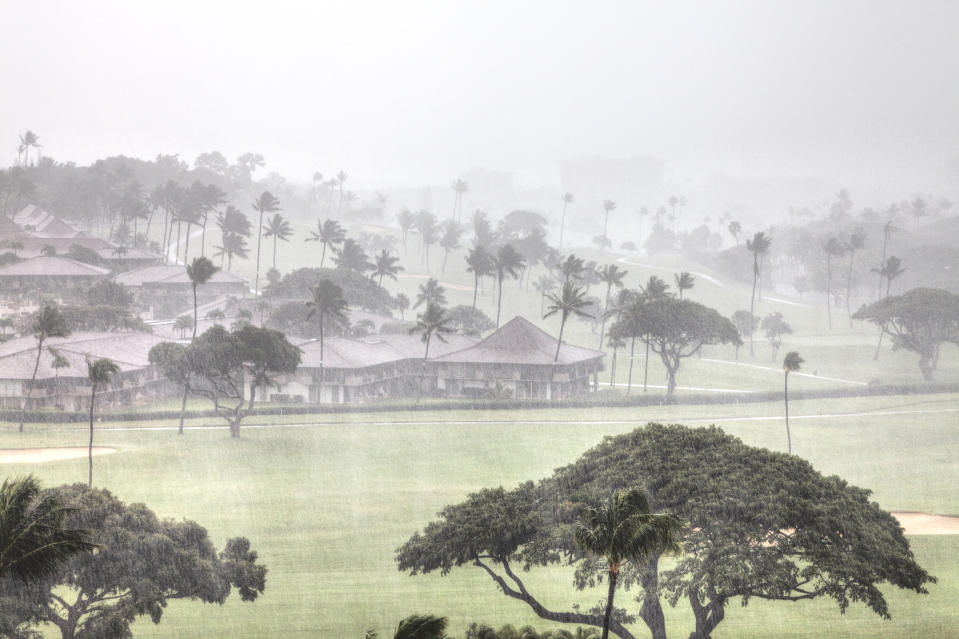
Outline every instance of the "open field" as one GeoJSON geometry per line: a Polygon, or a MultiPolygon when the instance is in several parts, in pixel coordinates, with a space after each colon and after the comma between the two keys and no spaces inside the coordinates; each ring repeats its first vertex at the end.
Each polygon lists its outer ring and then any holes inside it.
{"type": "MultiPolygon", "coordinates": [[[[624,432],[650,420],[697,424],[715,423],[751,444],[781,450],[786,446],[780,403],[763,404],[569,410],[397,413],[329,415],[311,424],[249,423],[239,441],[231,441],[224,426],[203,427],[198,420],[182,438],[173,432],[114,424],[98,426],[95,445],[119,449],[115,454],[94,458],[94,482],[128,501],[144,501],[162,515],[194,519],[209,528],[218,544],[233,535],[248,535],[270,571],[266,594],[255,604],[243,604],[234,596],[223,608],[173,602],[159,627],[142,621],[134,626],[137,637],[360,637],[371,626],[385,636],[400,618],[416,611],[450,615],[452,633],[459,636],[470,622],[548,625],[496,591],[487,577],[471,569],[454,570],[450,577],[402,575],[393,564],[393,550],[447,505],[476,489],[543,477],[607,435],[624,432]]],[[[854,484],[871,488],[883,509],[959,515],[959,395],[937,395],[796,401],[792,404],[794,450],[825,473],[837,473],[854,484]]],[[[919,562],[940,580],[925,597],[889,591],[893,621],[886,622],[856,605],[844,616],[830,603],[774,604],[754,601],[745,610],[732,602],[716,637],[819,636],[864,637],[950,637],[957,620],[954,603],[959,594],[959,536],[912,536],[919,562]]],[[[83,425],[32,426],[23,436],[6,427],[0,434],[0,448],[72,447],[85,443],[83,425]]],[[[85,458],[36,464],[7,464],[6,475],[34,472],[48,485],[85,480],[85,458]]],[[[530,578],[558,606],[577,600],[591,606],[602,593],[575,593],[565,570],[534,571],[530,578]]],[[[690,630],[690,613],[681,605],[667,611],[671,637],[685,636],[690,630]]]]}

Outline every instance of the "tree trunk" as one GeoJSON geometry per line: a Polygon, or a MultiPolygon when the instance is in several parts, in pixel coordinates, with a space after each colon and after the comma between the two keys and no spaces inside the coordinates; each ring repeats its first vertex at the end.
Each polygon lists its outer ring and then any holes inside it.
{"type": "Polygon", "coordinates": [[[319,377],[317,383],[317,391],[316,404],[321,404],[321,398],[323,378],[324,343],[323,318],[323,313],[320,313],[320,351],[321,360],[320,358],[319,377]]]}
{"type": "Polygon", "coordinates": [[[933,382],[932,367],[932,362],[933,352],[925,352],[920,354],[919,367],[925,382],[933,382]]]}
{"type": "MultiPolygon", "coordinates": [[[[750,308],[750,326],[754,326],[755,322],[754,308],[758,277],[759,277],[759,268],[757,255],[754,252],[754,280],[752,290],[750,308]]],[[[750,356],[754,358],[754,330],[750,330],[750,356]]]]}
{"type": "Polygon", "coordinates": [[[850,300],[851,294],[851,281],[853,270],[854,257],[855,253],[851,250],[850,255],[850,262],[847,274],[846,299],[847,316],[849,321],[849,327],[852,328],[853,326],[851,315],[851,304],[850,300]]]}
{"type": "MultiPolygon", "coordinates": [[[[501,304],[502,300],[502,284],[503,278],[499,276],[498,281],[498,292],[497,311],[496,328],[498,329],[500,325],[501,304]]],[[[557,355],[558,353],[558,347],[557,349],[557,355]]]]}
{"type": "Polygon", "coordinates": [[[693,611],[696,624],[696,628],[690,635],[689,639],[711,639],[711,633],[724,618],[724,600],[710,600],[705,606],[699,602],[698,594],[692,587],[688,592],[688,598],[693,611]]]}
{"type": "Polygon", "coordinates": [[[184,422],[186,405],[188,397],[190,377],[188,373],[186,380],[184,382],[184,389],[181,404],[181,408],[179,417],[178,434],[183,436],[184,430],[184,422]]]}
{"type": "Polygon", "coordinates": [[[255,282],[255,297],[258,297],[259,287],[258,289],[261,248],[262,232],[262,223],[263,211],[260,211],[259,222],[257,229],[257,235],[258,239],[257,246],[256,271],[255,282]]]}
{"type": "Polygon", "coordinates": [[[420,380],[418,386],[416,401],[417,405],[420,402],[422,391],[425,381],[426,363],[427,365],[428,354],[431,338],[431,334],[428,334],[427,337],[424,357],[422,361],[422,364],[420,380]]]}
{"type": "Polygon", "coordinates": [[[477,300],[479,285],[479,275],[478,271],[474,271],[474,292],[472,305],[472,309],[475,310],[476,308],[477,300]]]}
{"type": "Polygon", "coordinates": [[[559,249],[561,252],[563,245],[564,234],[566,211],[567,213],[567,204],[564,200],[564,202],[561,219],[560,232],[559,245],[559,249]]]}
{"type": "Polygon", "coordinates": [[[21,413],[19,427],[19,432],[23,433],[24,429],[25,414],[27,407],[29,395],[31,394],[34,386],[42,353],[42,347],[44,340],[42,333],[38,340],[38,348],[37,355],[29,389],[24,388],[22,392],[23,396],[22,401],[21,413]]]}
{"type": "MultiPolygon", "coordinates": [[[[554,357],[554,364],[558,363],[558,359],[562,343],[562,339],[565,325],[566,321],[566,317],[564,315],[561,319],[561,326],[557,343],[556,351],[554,357]]],[[[552,383],[552,378],[549,382],[552,383]]]]}
{"type": "Polygon", "coordinates": [[[676,386],[675,377],[675,370],[671,367],[667,365],[667,395],[670,396],[674,395],[676,386]]]}
{"type": "Polygon", "coordinates": [[[832,330],[831,315],[831,307],[832,303],[831,294],[831,262],[830,255],[827,253],[827,302],[827,307],[828,327],[830,331],[832,330]]]}
{"type": "Polygon", "coordinates": [[[604,616],[602,635],[602,639],[608,639],[610,620],[612,614],[615,590],[619,574],[619,570],[618,566],[610,566],[608,574],[608,588],[607,601],[604,616]]]}
{"type": "Polygon", "coordinates": [[[634,353],[636,337],[632,335],[631,340],[629,363],[628,375],[627,388],[626,395],[629,395],[631,391],[631,385],[633,369],[634,357],[634,353]]]}
{"type": "Polygon", "coordinates": [[[92,382],[91,389],[91,395],[89,417],[89,433],[88,456],[89,467],[88,478],[88,487],[92,488],[92,454],[94,434],[94,412],[96,389],[96,384],[92,382]]]}
{"type": "Polygon", "coordinates": [[[648,381],[648,374],[649,354],[650,346],[649,341],[647,338],[645,341],[645,349],[644,372],[644,377],[643,388],[644,392],[648,391],[647,383],[648,381]]]}
{"type": "Polygon", "coordinates": [[[615,379],[616,371],[618,348],[614,347],[612,356],[610,370],[611,368],[609,388],[613,388],[615,379]]]}
{"type": "Polygon", "coordinates": [[[787,436],[787,449],[789,454],[791,454],[791,437],[789,425],[789,414],[788,381],[789,372],[787,370],[785,374],[784,387],[785,415],[785,419],[787,436]]]}
{"type": "Polygon", "coordinates": [[[653,639],[666,639],[665,619],[658,591],[658,555],[654,554],[648,561],[646,574],[640,579],[643,590],[643,597],[639,615],[649,630],[653,639]]]}

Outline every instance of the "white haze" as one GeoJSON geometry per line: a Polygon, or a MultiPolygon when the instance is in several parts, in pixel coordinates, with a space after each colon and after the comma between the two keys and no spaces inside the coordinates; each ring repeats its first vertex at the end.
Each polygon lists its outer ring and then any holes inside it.
{"type": "Polygon", "coordinates": [[[114,153],[151,158],[158,153],[177,153],[190,162],[198,153],[218,149],[231,158],[248,150],[265,154],[268,169],[302,181],[316,171],[347,170],[355,187],[446,182],[473,166],[512,171],[523,186],[558,185],[560,160],[587,155],[618,157],[653,154],[667,161],[667,177],[674,184],[690,184],[716,172],[737,176],[824,176],[848,186],[918,188],[941,183],[945,162],[959,154],[959,2],[489,2],[78,2],[2,2],[0,164],[14,162],[18,135],[28,128],[40,134],[45,155],[82,164],[114,153]]]}

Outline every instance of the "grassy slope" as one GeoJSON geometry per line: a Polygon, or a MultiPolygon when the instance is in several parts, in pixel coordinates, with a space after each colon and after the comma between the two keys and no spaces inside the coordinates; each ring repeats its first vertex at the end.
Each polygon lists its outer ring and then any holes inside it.
{"type": "MultiPolygon", "coordinates": [[[[444,506],[479,488],[545,476],[603,438],[651,419],[695,423],[714,420],[751,444],[779,449],[785,446],[779,403],[769,405],[672,407],[637,410],[345,415],[342,421],[309,428],[247,429],[240,441],[231,441],[223,428],[190,431],[183,438],[167,431],[100,431],[96,444],[118,446],[120,453],[95,459],[94,481],[129,501],[144,501],[162,515],[195,519],[208,527],[219,543],[236,533],[250,537],[270,571],[267,595],[253,606],[232,599],[224,608],[174,602],[160,626],[138,622],[137,637],[263,637],[281,630],[284,637],[355,637],[371,626],[386,634],[399,618],[418,610],[450,615],[456,635],[471,621],[532,623],[545,628],[521,605],[501,596],[483,574],[471,569],[455,570],[449,577],[401,575],[394,567],[393,550],[444,506]],[[400,424],[369,423],[390,420],[428,422],[400,424]]],[[[956,409],[959,397],[925,396],[795,402],[794,449],[822,470],[874,489],[877,501],[886,509],[959,513],[959,436],[956,413],[854,415],[878,409],[888,413],[956,409]]],[[[941,578],[929,597],[890,592],[893,622],[884,622],[857,606],[843,617],[828,603],[732,605],[717,637],[814,636],[951,636],[959,569],[950,558],[959,548],[956,537],[920,537],[913,540],[921,564],[941,578]]],[[[530,580],[557,609],[575,600],[592,605],[603,593],[576,594],[563,570],[532,573],[530,580]]],[[[0,447],[82,445],[82,429],[48,427],[21,436],[9,431],[0,432],[0,447]]],[[[32,466],[7,466],[5,474],[36,472],[49,485],[85,479],[85,459],[32,466]]],[[[673,637],[688,634],[689,612],[681,606],[668,612],[673,637]]]]}

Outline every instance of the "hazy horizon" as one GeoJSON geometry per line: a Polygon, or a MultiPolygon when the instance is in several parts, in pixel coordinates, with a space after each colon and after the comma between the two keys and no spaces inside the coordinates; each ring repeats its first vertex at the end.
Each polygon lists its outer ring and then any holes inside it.
{"type": "Polygon", "coordinates": [[[931,1],[914,4],[883,2],[599,4],[474,2],[356,3],[280,3],[267,10],[259,4],[163,2],[9,3],[0,9],[0,20],[12,27],[0,49],[8,99],[0,103],[0,163],[13,164],[19,134],[28,129],[38,132],[45,156],[80,163],[119,154],[148,158],[174,152],[190,163],[200,153],[218,149],[231,159],[248,150],[264,154],[268,170],[304,182],[316,170],[328,176],[345,169],[356,188],[447,183],[474,166],[513,172],[518,186],[558,185],[561,160],[591,155],[610,157],[655,156],[666,161],[668,183],[682,187],[717,173],[739,176],[817,176],[867,188],[916,188],[943,184],[945,162],[959,155],[959,95],[959,43],[952,32],[959,19],[959,4],[931,1]]]}

